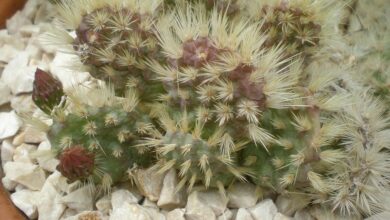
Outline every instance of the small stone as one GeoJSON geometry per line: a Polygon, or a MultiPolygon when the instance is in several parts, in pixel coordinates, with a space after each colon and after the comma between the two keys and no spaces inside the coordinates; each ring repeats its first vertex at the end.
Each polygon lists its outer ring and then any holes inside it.
{"type": "Polygon", "coordinates": [[[8,85],[14,95],[21,93],[31,92],[33,88],[32,84],[36,67],[32,66],[28,66],[29,56],[28,52],[21,52],[13,59],[6,65],[2,75],[1,76],[1,80],[8,85]]]}
{"type": "Polygon", "coordinates": [[[32,24],[31,20],[27,17],[20,11],[18,11],[9,19],[6,22],[7,29],[10,34],[16,34],[21,26],[26,25],[30,25],[32,24]]]}
{"type": "Polygon", "coordinates": [[[370,217],[363,219],[366,220],[386,220],[390,219],[390,211],[384,211],[386,212],[382,212],[374,215],[370,217]]]}
{"type": "Polygon", "coordinates": [[[36,219],[38,214],[37,209],[37,198],[39,198],[39,192],[37,192],[29,190],[21,190],[14,193],[10,196],[12,201],[15,205],[17,207],[30,219],[36,219]]]}
{"type": "Polygon", "coordinates": [[[26,190],[27,188],[21,184],[17,184],[15,188],[15,192],[16,191],[26,190]]]}
{"type": "Polygon", "coordinates": [[[40,26],[36,25],[25,25],[21,27],[20,26],[19,32],[20,32],[22,36],[26,37],[30,37],[34,35],[36,35],[40,33],[40,28],[41,30],[40,26]]]}
{"type": "Polygon", "coordinates": [[[186,220],[184,216],[185,214],[185,213],[184,209],[175,209],[167,213],[166,214],[166,219],[169,220],[186,220]]]}
{"type": "Polygon", "coordinates": [[[75,215],[76,217],[78,213],[77,211],[73,209],[67,208],[63,213],[60,219],[63,220],[67,220],[69,218],[75,218],[75,215]]]}
{"type": "Polygon", "coordinates": [[[111,197],[107,195],[105,195],[96,202],[96,206],[97,210],[101,212],[106,215],[110,214],[109,213],[112,208],[111,203],[111,197]]]}
{"type": "Polygon", "coordinates": [[[14,46],[6,44],[0,47],[0,62],[4,62],[7,63],[9,62],[18,55],[19,52],[20,54],[20,50],[16,49],[14,46]]]}
{"type": "Polygon", "coordinates": [[[227,207],[228,199],[223,196],[222,196],[220,192],[216,190],[207,190],[209,191],[199,192],[198,193],[198,197],[199,201],[203,202],[203,203],[212,208],[216,216],[223,214],[227,207]]]}
{"type": "Polygon", "coordinates": [[[35,42],[36,39],[30,38],[26,47],[24,50],[24,51],[28,53],[30,58],[29,66],[33,66],[33,62],[32,64],[31,60],[38,59],[42,56],[42,51],[37,45],[35,42]]]}
{"type": "Polygon", "coordinates": [[[4,113],[0,113],[0,122],[1,120],[0,127],[0,141],[3,139],[8,138],[13,136],[17,133],[20,128],[22,124],[21,120],[18,117],[13,110],[12,112],[4,113]]]}
{"type": "Polygon", "coordinates": [[[40,192],[37,204],[37,206],[39,214],[39,219],[42,220],[46,220],[59,219],[64,211],[66,207],[61,201],[61,195],[51,181],[46,181],[40,192]]]}
{"type": "Polygon", "coordinates": [[[310,202],[307,198],[307,196],[297,195],[279,195],[276,200],[275,204],[279,212],[285,214],[283,215],[291,216],[298,210],[303,208],[307,206],[310,202]]]}
{"type": "Polygon", "coordinates": [[[25,143],[29,143],[38,144],[46,140],[47,140],[47,136],[45,132],[40,131],[33,127],[29,126],[27,126],[25,132],[25,137],[24,141],[25,143]]]}
{"type": "Polygon", "coordinates": [[[36,165],[28,163],[18,162],[9,162],[5,164],[4,168],[5,174],[9,179],[18,183],[32,190],[40,190],[42,187],[45,181],[45,173],[41,168],[36,165]]]}
{"type": "Polygon", "coordinates": [[[23,131],[21,132],[17,135],[15,136],[12,142],[12,143],[14,146],[18,146],[24,143],[24,140],[25,132],[23,131]]]}
{"type": "Polygon", "coordinates": [[[11,99],[11,107],[17,112],[28,112],[34,110],[36,107],[32,100],[32,99],[31,95],[18,95],[20,96],[16,96],[11,99]]]}
{"type": "Polygon", "coordinates": [[[166,219],[165,215],[159,212],[159,209],[145,207],[145,209],[148,214],[152,220],[166,220],[166,219]]]}
{"type": "Polygon", "coordinates": [[[78,189],[77,183],[73,183],[71,184],[67,183],[67,179],[61,175],[62,174],[58,171],[55,171],[47,178],[46,183],[50,182],[56,189],[59,193],[64,194],[68,194],[78,189]]]}
{"type": "Polygon", "coordinates": [[[74,209],[79,212],[85,211],[94,209],[93,208],[93,199],[92,192],[90,186],[85,186],[74,191],[63,197],[62,196],[61,202],[62,202],[69,208],[74,209]]]}
{"type": "Polygon", "coordinates": [[[136,171],[135,173],[136,183],[140,191],[140,193],[152,201],[158,201],[161,193],[162,185],[164,179],[164,175],[158,174],[156,172],[153,168],[150,168],[145,170],[141,169],[136,171]]]}
{"type": "Polygon", "coordinates": [[[30,158],[30,154],[36,151],[37,149],[37,147],[35,145],[25,144],[24,143],[22,144],[16,148],[14,153],[13,160],[16,162],[30,163],[34,163],[34,161],[30,158]]]}
{"type": "MultiPolygon", "coordinates": [[[[0,106],[4,104],[9,103],[12,97],[11,93],[11,89],[8,86],[8,85],[1,81],[0,82],[0,106]]],[[[0,49],[0,53],[1,55],[1,51],[0,49]]],[[[1,74],[1,70],[0,68],[0,72],[1,74]]]]}
{"type": "Polygon", "coordinates": [[[53,157],[50,150],[51,150],[51,146],[49,141],[47,139],[39,144],[37,151],[37,155],[36,158],[39,164],[43,169],[48,171],[51,172],[55,172],[56,170],[57,165],[59,164],[59,160],[53,157]]]}
{"type": "Polygon", "coordinates": [[[234,213],[228,209],[226,209],[226,211],[219,216],[218,216],[217,220],[232,220],[233,218],[234,213]]]}
{"type": "Polygon", "coordinates": [[[248,210],[254,218],[256,220],[272,220],[276,214],[277,213],[277,209],[275,205],[271,199],[265,199],[253,207],[248,209],[248,210]]]}
{"type": "Polygon", "coordinates": [[[7,177],[6,176],[2,178],[2,183],[5,189],[7,189],[9,191],[15,191],[15,189],[18,184],[18,183],[15,182],[11,180],[7,177]]]}
{"type": "Polygon", "coordinates": [[[65,218],[64,220],[105,220],[106,218],[101,212],[97,211],[85,211],[76,215],[65,218]]]}
{"type": "Polygon", "coordinates": [[[125,203],[133,204],[137,204],[138,203],[140,199],[136,195],[129,191],[124,189],[121,189],[114,191],[111,196],[111,205],[114,210],[120,207],[125,203]]]}
{"type": "Polygon", "coordinates": [[[278,212],[278,214],[277,212],[273,219],[274,220],[292,220],[294,219],[283,214],[278,212]]]}
{"type": "Polygon", "coordinates": [[[14,155],[15,149],[14,145],[10,143],[10,140],[4,140],[2,143],[0,152],[1,154],[1,158],[2,168],[8,162],[12,161],[14,155]]]}
{"type": "Polygon", "coordinates": [[[142,204],[143,207],[156,209],[158,210],[159,208],[155,202],[151,201],[147,198],[145,198],[142,204]]]}
{"type": "Polygon", "coordinates": [[[310,215],[309,211],[308,213],[305,209],[300,210],[296,211],[293,219],[296,220],[316,220],[310,215]]]}
{"type": "Polygon", "coordinates": [[[161,208],[169,210],[176,209],[174,208],[184,207],[185,203],[184,192],[181,190],[178,192],[175,191],[177,187],[178,180],[177,179],[177,174],[175,170],[171,169],[165,176],[164,178],[163,185],[159,199],[157,203],[157,205],[161,208]]]}
{"type": "Polygon", "coordinates": [[[153,220],[148,213],[146,208],[144,208],[141,206],[137,204],[132,204],[125,203],[117,209],[113,209],[113,211],[110,216],[110,220],[153,220]]]}
{"type": "MultiPolygon", "coordinates": [[[[189,195],[186,207],[186,211],[185,215],[187,220],[201,220],[205,219],[216,220],[216,215],[214,211],[211,207],[208,206],[210,202],[201,198],[200,193],[201,192],[195,191],[189,195]]],[[[223,210],[219,213],[222,214],[223,210]]]]}
{"type": "Polygon", "coordinates": [[[235,220],[254,220],[254,219],[248,210],[244,208],[242,208],[238,209],[238,212],[237,212],[235,220]]]}
{"type": "Polygon", "coordinates": [[[228,190],[228,196],[229,200],[228,207],[231,208],[247,208],[251,207],[255,205],[258,199],[258,197],[256,194],[256,188],[257,187],[252,184],[248,183],[235,183],[235,184],[229,187],[228,190]]]}

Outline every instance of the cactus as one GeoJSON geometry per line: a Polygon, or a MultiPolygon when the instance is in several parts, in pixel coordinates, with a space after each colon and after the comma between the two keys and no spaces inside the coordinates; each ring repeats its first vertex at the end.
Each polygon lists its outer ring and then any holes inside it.
{"type": "MultiPolygon", "coordinates": [[[[195,183],[201,182],[206,188],[211,187],[218,187],[221,193],[225,194],[224,187],[229,185],[236,179],[243,181],[250,172],[246,169],[235,164],[234,157],[235,152],[231,151],[229,155],[223,153],[219,148],[220,143],[224,135],[221,129],[217,129],[212,133],[208,133],[202,121],[196,120],[196,116],[189,116],[185,111],[183,115],[176,115],[176,119],[172,118],[168,111],[162,110],[158,116],[163,132],[156,130],[152,132],[153,134],[146,140],[141,145],[155,148],[159,159],[155,166],[160,174],[172,168],[179,170],[179,175],[181,179],[176,190],[179,191],[188,182],[188,191],[191,191],[195,183]]],[[[239,143],[231,143],[237,147],[235,150],[239,149],[245,142],[239,143]]],[[[162,105],[160,109],[166,109],[162,105]]]]}
{"type": "Polygon", "coordinates": [[[251,24],[245,19],[230,24],[228,17],[214,9],[209,16],[204,6],[196,5],[192,7],[188,6],[185,10],[180,9],[173,11],[171,15],[164,17],[157,25],[158,38],[163,51],[166,56],[166,64],[153,61],[149,63],[150,68],[156,73],[158,79],[164,83],[167,93],[160,96],[161,101],[168,102],[174,108],[185,109],[198,112],[200,119],[206,122],[205,127],[212,127],[219,126],[225,129],[226,138],[243,139],[254,142],[265,146],[273,140],[272,135],[260,126],[260,119],[261,112],[268,108],[282,109],[287,108],[300,98],[293,88],[298,82],[300,72],[295,66],[299,66],[299,62],[293,63],[281,58],[282,48],[277,48],[267,51],[261,49],[265,38],[260,33],[259,25],[251,24]]]}
{"type": "MultiPolygon", "coordinates": [[[[77,53],[94,78],[100,79],[98,88],[76,88],[65,92],[55,79],[37,72],[33,95],[35,103],[54,120],[49,129],[49,137],[60,163],[58,170],[71,181],[91,182],[107,192],[111,186],[127,178],[126,171],[134,167],[154,167],[160,174],[174,168],[179,174],[178,191],[185,187],[189,192],[198,185],[217,188],[225,195],[225,188],[236,181],[251,181],[267,193],[299,194],[303,203],[316,209],[317,203],[323,203],[322,208],[345,215],[370,215],[385,208],[382,204],[389,190],[390,164],[388,157],[388,108],[377,96],[387,99],[386,68],[371,72],[371,59],[379,55],[382,64],[389,54],[376,47],[375,55],[363,53],[360,57],[347,56],[352,50],[344,39],[349,39],[352,46],[367,47],[356,42],[356,35],[341,38],[340,24],[342,7],[335,1],[316,0],[190,1],[127,0],[123,1],[84,1],[65,1],[59,4],[63,29],[54,29],[54,36],[77,53]],[[351,64],[365,66],[357,72],[351,64]],[[71,37],[65,30],[75,31],[75,37],[71,37]],[[363,71],[368,72],[368,77],[362,77],[363,71]],[[359,75],[349,74],[354,71],[359,75]]],[[[375,36],[382,40],[388,35],[379,32],[375,36]]],[[[351,20],[350,29],[357,25],[351,20]]]]}
{"type": "MultiPolygon", "coordinates": [[[[155,21],[155,17],[160,6],[162,0],[132,1],[65,1],[59,4],[59,11],[63,25],[60,29],[74,30],[76,36],[74,39],[68,35],[65,43],[73,47],[75,52],[86,66],[93,77],[107,82],[115,86],[117,94],[123,96],[128,87],[136,87],[140,95],[146,97],[155,90],[160,91],[158,85],[152,86],[154,82],[150,72],[145,65],[145,60],[154,58],[158,59],[158,47],[157,42],[153,33],[153,25],[155,21]]],[[[64,31],[58,31],[60,35],[64,35],[64,31]]],[[[56,39],[58,35],[54,34],[56,39]]],[[[58,38],[64,38],[64,36],[58,38]]]]}
{"type": "Polygon", "coordinates": [[[255,21],[261,21],[261,30],[267,33],[267,38],[264,46],[271,47],[281,43],[286,45],[285,54],[288,56],[295,55],[299,53],[305,55],[311,55],[321,49],[321,46],[330,46],[334,45],[338,35],[336,27],[339,24],[341,17],[340,11],[342,8],[337,1],[308,0],[293,0],[289,1],[285,0],[255,0],[253,1],[241,1],[242,7],[255,21]]]}
{"type": "MultiPolygon", "coordinates": [[[[50,87],[35,86],[33,94],[37,94],[36,105],[46,107],[42,109],[50,111],[56,110],[53,115],[53,123],[48,131],[48,137],[53,146],[53,150],[59,159],[60,163],[57,169],[72,182],[77,180],[90,183],[99,186],[101,190],[108,191],[112,185],[123,180],[128,169],[135,165],[142,167],[148,166],[154,160],[154,156],[133,146],[142,138],[144,133],[151,127],[148,117],[140,114],[136,108],[138,103],[138,96],[133,92],[129,90],[124,98],[115,97],[112,87],[99,87],[90,89],[85,91],[81,88],[68,92],[65,105],[48,108],[49,105],[41,103],[42,97],[47,97],[47,93],[54,90],[50,87]]],[[[38,70],[36,76],[36,82],[38,83],[43,79],[48,79],[41,77],[42,71],[38,70]]],[[[52,82],[53,78],[48,78],[50,83],[57,86],[54,88],[61,88],[59,81],[52,82]]],[[[57,90],[53,95],[60,94],[57,90]]]]}

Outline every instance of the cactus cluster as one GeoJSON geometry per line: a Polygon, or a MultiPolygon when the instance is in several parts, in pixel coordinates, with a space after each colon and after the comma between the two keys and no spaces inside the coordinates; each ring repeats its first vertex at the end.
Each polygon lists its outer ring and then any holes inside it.
{"type": "MultiPolygon", "coordinates": [[[[97,86],[79,87],[64,92],[61,84],[49,74],[42,71],[37,72],[33,98],[36,104],[53,119],[53,125],[46,127],[56,155],[60,160],[59,171],[71,181],[89,182],[108,192],[111,186],[127,179],[126,171],[146,167],[154,167],[159,174],[175,168],[180,179],[177,190],[185,188],[190,192],[195,185],[218,188],[223,195],[226,187],[237,181],[250,181],[267,193],[301,194],[306,206],[315,206],[321,202],[330,211],[336,211],[344,215],[370,215],[383,209],[384,200],[390,188],[389,131],[388,109],[381,99],[389,93],[388,86],[372,85],[370,81],[362,79],[362,70],[356,71],[348,58],[355,44],[340,30],[342,7],[334,1],[316,0],[187,1],[127,0],[71,1],[58,2],[59,13],[62,17],[49,36],[54,43],[63,45],[74,52],[97,80],[97,86]]],[[[375,80],[382,85],[385,71],[379,73],[363,69],[368,75],[379,75],[375,80]]],[[[388,52],[378,49],[381,59],[388,57],[388,52]]]]}

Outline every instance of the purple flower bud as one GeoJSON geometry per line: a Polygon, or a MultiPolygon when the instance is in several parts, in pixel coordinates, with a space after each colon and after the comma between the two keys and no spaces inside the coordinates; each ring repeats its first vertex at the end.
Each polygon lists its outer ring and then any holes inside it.
{"type": "Polygon", "coordinates": [[[38,68],[35,73],[35,78],[33,84],[33,92],[32,97],[35,104],[43,111],[47,114],[50,114],[54,107],[58,106],[61,102],[62,97],[64,96],[63,87],[60,81],[56,79],[48,73],[38,68]]]}

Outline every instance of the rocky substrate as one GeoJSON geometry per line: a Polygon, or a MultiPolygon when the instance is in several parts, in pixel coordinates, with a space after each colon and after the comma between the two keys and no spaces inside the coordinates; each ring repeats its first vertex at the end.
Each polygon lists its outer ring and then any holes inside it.
{"type": "MultiPolygon", "coordinates": [[[[74,62],[75,57],[43,44],[40,40],[47,30],[51,28],[48,17],[52,11],[49,4],[41,3],[48,1],[30,0],[23,11],[19,12],[7,22],[7,29],[0,31],[0,125],[1,163],[4,173],[2,180],[4,187],[11,192],[11,198],[15,205],[27,216],[31,219],[54,220],[60,219],[73,220],[96,220],[101,219],[128,220],[207,220],[281,220],[294,219],[298,220],[313,219],[337,219],[335,215],[320,209],[308,209],[299,205],[299,201],[285,195],[279,195],[274,201],[266,198],[261,198],[255,186],[249,183],[237,183],[228,188],[226,198],[215,190],[196,189],[190,193],[182,191],[175,194],[175,188],[178,182],[176,172],[172,170],[163,175],[158,175],[152,170],[139,170],[135,172],[129,171],[129,175],[135,176],[137,187],[125,182],[113,189],[111,193],[95,199],[89,186],[80,186],[76,184],[68,184],[66,180],[56,169],[58,161],[47,155],[51,147],[46,134],[24,124],[17,113],[28,112],[38,116],[42,114],[39,110],[35,108],[31,98],[33,77],[37,67],[50,72],[62,81],[65,89],[79,83],[89,83],[89,73],[68,70],[67,64],[74,62]]],[[[368,219],[390,219],[389,213],[382,213],[368,219]]]]}

